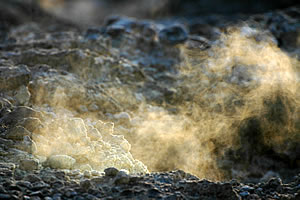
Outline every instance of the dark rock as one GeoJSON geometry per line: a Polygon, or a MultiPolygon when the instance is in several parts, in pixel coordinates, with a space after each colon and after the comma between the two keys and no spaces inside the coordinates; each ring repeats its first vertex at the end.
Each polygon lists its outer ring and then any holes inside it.
{"type": "Polygon", "coordinates": [[[109,167],[111,168],[107,168],[103,171],[105,172],[105,176],[114,177],[118,174],[119,170],[113,167],[109,167]]]}
{"type": "Polygon", "coordinates": [[[163,29],[159,32],[159,41],[163,43],[163,44],[174,45],[178,44],[183,43],[188,39],[188,34],[186,30],[183,26],[179,25],[172,25],[174,26],[167,27],[163,29]]]}

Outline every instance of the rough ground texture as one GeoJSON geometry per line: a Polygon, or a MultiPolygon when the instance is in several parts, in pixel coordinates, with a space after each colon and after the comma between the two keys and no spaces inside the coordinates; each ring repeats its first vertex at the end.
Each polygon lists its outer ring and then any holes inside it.
{"type": "Polygon", "coordinates": [[[0,199],[190,199],[300,199],[300,149],[299,68],[298,59],[300,55],[300,9],[293,7],[282,10],[253,15],[243,15],[243,22],[239,22],[239,17],[227,18],[220,16],[176,20],[175,22],[140,20],[134,18],[114,16],[106,19],[103,25],[86,29],[52,16],[30,1],[0,1],[0,34],[0,199]],[[225,52],[217,50],[240,39],[241,48],[235,54],[241,56],[231,60],[224,54],[237,47],[227,48],[225,52]],[[230,67],[229,72],[212,67],[226,62],[230,67]],[[245,52],[242,47],[245,41],[251,48],[245,52]],[[272,58],[265,60],[264,48],[272,58]],[[265,83],[265,78],[273,83],[273,88],[265,83]],[[266,63],[272,65],[272,69],[263,67],[266,63]],[[235,37],[236,29],[242,37],[235,37]],[[283,72],[285,82],[281,82],[283,72]],[[33,9],[27,10],[28,4],[33,9]],[[253,98],[253,93],[260,98],[253,98]],[[258,104],[262,106],[253,109],[258,104]],[[253,55],[253,51],[260,55],[253,55]],[[219,62],[213,60],[218,57],[219,62]]]}

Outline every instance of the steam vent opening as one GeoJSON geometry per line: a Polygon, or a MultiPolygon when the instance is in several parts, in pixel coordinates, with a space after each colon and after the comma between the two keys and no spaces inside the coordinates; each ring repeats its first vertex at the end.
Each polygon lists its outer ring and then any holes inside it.
{"type": "Polygon", "coordinates": [[[24,0],[0,0],[0,199],[208,199],[232,200],[253,199],[300,199],[300,3],[296,0],[254,1],[218,0],[24,0]]]}

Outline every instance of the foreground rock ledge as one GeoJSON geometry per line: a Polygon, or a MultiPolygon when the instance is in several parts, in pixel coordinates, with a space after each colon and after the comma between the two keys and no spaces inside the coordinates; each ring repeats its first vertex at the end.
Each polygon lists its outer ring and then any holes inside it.
{"type": "Polygon", "coordinates": [[[142,175],[131,175],[122,170],[120,171],[114,168],[108,168],[103,174],[91,173],[82,173],[76,170],[54,170],[49,168],[41,170],[25,171],[20,169],[12,163],[0,163],[0,199],[102,199],[222,199],[226,200],[245,199],[300,199],[300,176],[295,176],[293,181],[287,184],[283,184],[279,178],[270,179],[268,182],[256,184],[243,184],[236,181],[224,182],[213,182],[206,180],[201,180],[195,176],[180,170],[167,172],[153,173],[142,175]]]}

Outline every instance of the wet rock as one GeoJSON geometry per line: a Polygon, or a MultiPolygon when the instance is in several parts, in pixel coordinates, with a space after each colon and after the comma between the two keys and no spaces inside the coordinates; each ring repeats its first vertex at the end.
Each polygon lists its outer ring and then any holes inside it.
{"type": "Polygon", "coordinates": [[[21,65],[17,67],[8,67],[0,66],[0,90],[4,91],[16,89],[20,87],[21,86],[27,86],[29,82],[30,76],[30,71],[27,66],[23,65],[21,65]]]}
{"type": "Polygon", "coordinates": [[[74,165],[76,161],[75,159],[70,156],[66,155],[53,155],[49,157],[47,161],[50,167],[58,169],[71,169],[74,165]]]}
{"type": "Polygon", "coordinates": [[[25,160],[21,160],[19,166],[20,169],[28,171],[37,170],[39,168],[39,164],[38,160],[32,159],[23,159],[25,160]]]}
{"type": "Polygon", "coordinates": [[[165,44],[172,45],[181,44],[179,43],[184,43],[188,38],[188,34],[186,30],[183,26],[179,25],[172,25],[174,26],[167,27],[163,29],[159,32],[159,41],[165,44]]]}

